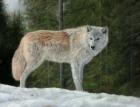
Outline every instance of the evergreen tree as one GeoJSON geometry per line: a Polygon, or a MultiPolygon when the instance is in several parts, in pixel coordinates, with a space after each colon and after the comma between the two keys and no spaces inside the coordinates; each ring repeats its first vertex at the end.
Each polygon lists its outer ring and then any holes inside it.
{"type": "MultiPolygon", "coordinates": [[[[52,0],[54,1],[48,0],[37,0],[39,1],[31,0],[25,0],[26,10],[27,20],[29,24],[29,31],[32,30],[45,29],[49,29],[58,30],[59,26],[58,19],[58,0],[52,0]]],[[[27,81],[27,85],[31,87],[34,86],[43,87],[47,86],[51,86],[55,85],[59,86],[59,68],[58,64],[53,64],[48,62],[46,62],[39,67],[33,75],[29,78],[31,80],[27,81]],[[56,80],[50,81],[53,76],[54,78],[55,76],[56,80]],[[44,79],[40,78],[40,77],[44,76],[44,79]],[[33,84],[32,80],[36,80],[33,84]],[[48,65],[52,64],[50,65],[52,66],[48,66],[48,65]],[[34,79],[37,78],[39,79],[34,79]],[[44,66],[45,64],[46,66],[44,66]],[[39,84],[40,82],[40,86],[39,84]],[[50,68],[47,68],[48,67],[50,68]]]]}
{"type": "MultiPolygon", "coordinates": [[[[117,93],[133,95],[138,95],[138,89],[140,89],[140,85],[138,85],[140,74],[139,59],[140,61],[140,40],[139,36],[140,34],[139,30],[140,26],[140,12],[139,14],[140,6],[140,1],[138,0],[98,0],[64,0],[64,28],[69,28],[88,24],[98,26],[109,26],[109,43],[106,49],[96,57],[88,64],[84,70],[85,71],[84,76],[84,89],[89,91],[96,92],[103,92],[101,91],[112,93],[117,93]],[[135,92],[131,90],[135,90],[135,92]]],[[[31,28],[36,29],[57,29],[58,22],[57,21],[57,6],[58,1],[54,0],[53,2],[50,0],[45,1],[41,0],[37,1],[31,0],[27,0],[28,4],[26,3],[27,8],[28,12],[27,13],[30,17],[31,24],[31,28]]],[[[69,65],[64,65],[65,71],[64,73],[65,77],[65,86],[68,88],[74,88],[71,76],[70,69],[69,65]]],[[[51,63],[49,72],[56,71],[49,75],[50,80],[54,80],[51,78],[55,77],[56,80],[49,82],[50,86],[58,86],[58,78],[57,77],[58,73],[56,69],[57,65],[53,65],[51,63]]],[[[43,83],[44,80],[47,81],[48,79],[45,73],[39,73],[41,71],[45,72],[41,68],[37,70],[39,75],[38,77],[37,75],[38,81],[34,82],[34,86],[39,86],[41,81],[43,86],[43,84],[49,85],[47,83],[43,83]]]]}
{"type": "Polygon", "coordinates": [[[3,0],[0,0],[0,22],[1,20],[0,25],[0,46],[1,48],[4,42],[3,41],[4,37],[3,39],[4,34],[8,28],[6,21],[7,21],[6,12],[5,14],[4,7],[3,0]]]}
{"type": "Polygon", "coordinates": [[[4,82],[5,81],[5,77],[8,79],[9,76],[6,77],[7,73],[8,75],[7,71],[3,70],[5,69],[4,62],[5,64],[5,60],[3,58],[5,57],[4,48],[5,44],[5,40],[7,33],[7,32],[9,28],[7,24],[7,16],[4,10],[4,7],[3,0],[0,0],[0,22],[1,20],[0,25],[0,50],[1,48],[0,56],[0,72],[1,70],[0,75],[0,82],[4,82]]]}
{"type": "Polygon", "coordinates": [[[25,0],[24,4],[26,5],[26,9],[27,19],[29,24],[29,28],[34,30],[37,29],[58,29],[58,19],[57,21],[58,15],[58,4],[57,6],[58,1],[56,0],[51,1],[53,0],[25,0]]]}
{"type": "MultiPolygon", "coordinates": [[[[90,91],[103,91],[111,92],[113,91],[118,92],[120,87],[121,87],[126,83],[128,82],[128,78],[132,78],[134,71],[135,60],[134,59],[134,48],[133,50],[135,42],[131,35],[132,34],[133,36],[132,29],[135,29],[136,35],[140,33],[136,30],[139,28],[138,23],[139,21],[140,23],[138,11],[139,9],[139,1],[133,0],[134,1],[130,0],[121,1],[117,0],[113,1],[109,0],[86,0],[88,1],[81,0],[73,2],[73,0],[69,0],[71,1],[67,1],[67,8],[65,12],[65,26],[68,27],[72,27],[87,24],[98,25],[102,26],[106,25],[109,27],[110,33],[110,41],[108,47],[100,54],[86,67],[85,71],[89,71],[85,73],[85,88],[88,90],[93,89],[90,91]],[[127,19],[132,15],[131,20],[127,19]],[[134,24],[134,20],[137,22],[134,24]],[[133,26],[132,25],[135,25],[135,27],[133,26]]],[[[137,48],[135,49],[138,54],[138,45],[137,43],[137,48]]]]}
{"type": "Polygon", "coordinates": [[[15,84],[15,82],[13,78],[12,79],[11,70],[11,62],[14,52],[18,45],[20,38],[21,40],[22,34],[21,22],[20,18],[14,15],[13,17],[15,18],[11,19],[10,19],[4,10],[4,7],[3,0],[1,0],[0,3],[0,22],[1,20],[0,25],[0,50],[1,48],[0,57],[0,82],[2,83],[11,84],[15,84]]]}

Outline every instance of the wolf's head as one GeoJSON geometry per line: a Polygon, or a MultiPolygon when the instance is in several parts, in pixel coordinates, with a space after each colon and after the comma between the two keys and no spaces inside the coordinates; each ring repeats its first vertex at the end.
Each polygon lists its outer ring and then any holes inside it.
{"type": "Polygon", "coordinates": [[[108,41],[108,27],[104,27],[90,26],[86,26],[86,33],[87,31],[86,36],[86,45],[87,43],[86,48],[87,48],[96,55],[101,51],[102,51],[103,48],[107,45],[108,41]]]}

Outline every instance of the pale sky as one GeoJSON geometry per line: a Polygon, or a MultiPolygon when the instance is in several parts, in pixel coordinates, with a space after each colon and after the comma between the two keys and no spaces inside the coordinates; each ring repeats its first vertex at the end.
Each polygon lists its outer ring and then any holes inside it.
{"type": "Polygon", "coordinates": [[[6,10],[9,12],[14,12],[20,10],[24,9],[23,8],[23,6],[20,1],[19,3],[19,0],[4,0],[4,2],[6,6],[6,10]]]}

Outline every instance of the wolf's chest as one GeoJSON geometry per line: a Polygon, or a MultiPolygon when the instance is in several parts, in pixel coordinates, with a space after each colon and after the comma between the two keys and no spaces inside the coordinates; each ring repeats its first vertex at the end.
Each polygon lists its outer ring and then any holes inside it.
{"type": "Polygon", "coordinates": [[[92,60],[93,56],[89,51],[84,50],[80,50],[78,53],[77,58],[78,56],[78,61],[79,59],[81,63],[86,64],[90,62],[92,60]]]}

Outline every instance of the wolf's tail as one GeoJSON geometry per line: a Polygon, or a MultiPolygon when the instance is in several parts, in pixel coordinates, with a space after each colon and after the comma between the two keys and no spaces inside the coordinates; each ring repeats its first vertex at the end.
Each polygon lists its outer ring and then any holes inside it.
{"type": "Polygon", "coordinates": [[[12,73],[15,80],[20,80],[20,77],[21,75],[24,71],[26,64],[26,63],[23,52],[23,46],[22,42],[21,42],[17,50],[16,50],[12,60],[12,73]]]}

